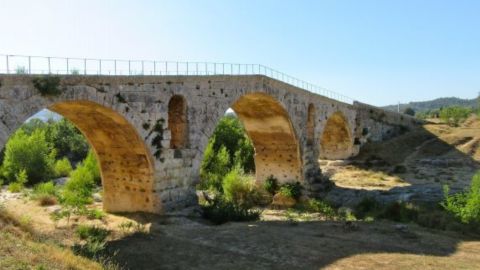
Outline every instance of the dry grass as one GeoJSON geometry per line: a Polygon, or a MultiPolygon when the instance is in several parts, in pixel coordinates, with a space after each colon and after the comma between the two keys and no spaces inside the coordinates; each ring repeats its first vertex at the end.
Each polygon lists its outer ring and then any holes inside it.
{"type": "Polygon", "coordinates": [[[32,226],[31,222],[26,222],[2,208],[0,212],[0,269],[94,269],[103,269],[101,265],[84,258],[75,255],[68,249],[62,248],[54,243],[47,241],[44,236],[36,232],[32,226]]]}

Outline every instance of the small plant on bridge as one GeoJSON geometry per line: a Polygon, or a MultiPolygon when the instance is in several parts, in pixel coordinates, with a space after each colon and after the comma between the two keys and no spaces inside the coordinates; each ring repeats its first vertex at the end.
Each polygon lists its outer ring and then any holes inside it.
{"type": "Polygon", "coordinates": [[[42,96],[57,96],[61,94],[61,91],[59,87],[60,83],[60,77],[56,76],[48,75],[45,76],[37,77],[32,80],[34,87],[39,91],[42,96]]]}

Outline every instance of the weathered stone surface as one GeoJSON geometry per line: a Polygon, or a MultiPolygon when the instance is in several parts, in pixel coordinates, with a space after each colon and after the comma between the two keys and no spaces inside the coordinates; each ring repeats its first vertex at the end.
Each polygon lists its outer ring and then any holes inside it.
{"type": "Polygon", "coordinates": [[[28,118],[42,109],[47,108],[59,113],[73,122],[87,138],[94,149],[100,164],[104,191],[104,206],[106,211],[117,212],[142,211],[160,213],[197,204],[195,185],[199,180],[199,169],[205,148],[219,120],[228,108],[233,108],[246,128],[255,148],[256,178],[261,183],[267,176],[273,175],[281,182],[298,181],[305,186],[310,195],[330,189],[331,183],[322,174],[317,161],[319,157],[344,159],[356,154],[364,142],[390,138],[416,124],[413,118],[359,103],[345,104],[260,75],[230,76],[61,76],[59,88],[63,92],[58,96],[42,96],[32,83],[33,75],[0,75],[0,147],[4,145],[11,134],[28,118]]]}

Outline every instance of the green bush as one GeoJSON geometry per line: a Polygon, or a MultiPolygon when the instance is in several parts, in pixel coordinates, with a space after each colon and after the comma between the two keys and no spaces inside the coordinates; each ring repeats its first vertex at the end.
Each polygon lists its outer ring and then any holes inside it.
{"type": "Polygon", "coordinates": [[[81,164],[71,173],[70,178],[66,183],[63,189],[61,198],[62,204],[70,207],[77,208],[81,208],[88,204],[92,202],[93,190],[95,186],[94,177],[87,167],[81,164]]]}
{"type": "Polygon", "coordinates": [[[450,107],[442,108],[439,114],[440,118],[446,123],[452,126],[458,126],[460,122],[464,120],[472,113],[472,109],[470,108],[458,106],[452,106],[450,107]]]}
{"type": "Polygon", "coordinates": [[[457,218],[463,223],[468,224],[480,224],[480,173],[478,173],[473,176],[471,184],[468,190],[453,195],[449,195],[449,190],[448,186],[444,186],[445,199],[441,204],[445,210],[453,215],[457,218]]]}
{"type": "Polygon", "coordinates": [[[273,195],[277,192],[279,188],[278,181],[273,175],[270,175],[264,182],[263,186],[266,191],[273,195]]]}
{"type": "Polygon", "coordinates": [[[255,168],[254,157],[254,149],[251,141],[247,136],[239,119],[231,115],[227,115],[220,120],[205,150],[200,172],[201,181],[198,188],[203,189],[217,190],[218,192],[222,192],[222,180],[226,175],[230,171],[237,167],[247,173],[254,172],[255,168]]]}
{"type": "Polygon", "coordinates": [[[293,198],[297,200],[301,197],[303,188],[299,182],[294,182],[296,183],[286,183],[280,186],[279,191],[282,195],[288,197],[293,198]]]}
{"type": "Polygon", "coordinates": [[[202,212],[203,217],[209,220],[213,223],[219,225],[231,221],[249,221],[258,220],[260,216],[260,212],[249,208],[242,205],[235,204],[234,202],[228,201],[220,197],[216,197],[212,203],[202,206],[203,214],[202,212]]]}
{"type": "Polygon", "coordinates": [[[85,138],[77,128],[67,119],[64,118],[58,121],[51,121],[46,124],[44,122],[45,127],[46,137],[47,141],[56,149],[58,158],[67,157],[73,161],[80,161],[85,159],[89,150],[89,145],[85,138]]]}
{"type": "Polygon", "coordinates": [[[225,200],[232,202],[236,204],[245,206],[249,207],[254,205],[256,200],[255,195],[255,184],[253,179],[243,174],[243,172],[239,168],[235,168],[227,174],[224,178],[222,183],[222,187],[224,194],[225,200]]]}
{"type": "Polygon", "coordinates": [[[381,214],[378,215],[378,217],[391,220],[398,222],[409,222],[416,221],[418,216],[418,209],[413,205],[409,203],[401,202],[393,202],[386,205],[381,214]]]}
{"type": "Polygon", "coordinates": [[[13,193],[17,193],[21,192],[24,188],[25,187],[21,184],[16,182],[13,182],[9,184],[7,189],[9,189],[7,190],[13,193]]]}
{"type": "Polygon", "coordinates": [[[27,184],[35,184],[49,179],[53,174],[53,168],[55,152],[47,142],[45,136],[45,131],[40,129],[35,130],[29,135],[20,128],[9,140],[6,145],[4,158],[1,170],[4,178],[9,182],[15,181],[15,177],[20,171],[25,170],[27,175],[28,180],[27,184]]]}
{"type": "Polygon", "coordinates": [[[41,206],[52,205],[56,204],[57,203],[57,199],[59,195],[59,191],[52,181],[48,182],[35,185],[31,194],[31,198],[38,201],[41,206]]]}
{"type": "Polygon", "coordinates": [[[24,188],[25,186],[25,182],[26,184],[28,180],[27,178],[27,174],[25,169],[22,169],[16,176],[16,178],[15,182],[10,183],[8,187],[8,190],[13,193],[16,193],[21,192],[24,188]]]}
{"type": "Polygon", "coordinates": [[[69,176],[72,170],[72,167],[69,160],[65,157],[61,159],[56,161],[54,167],[55,176],[58,177],[64,177],[69,176]]]}
{"type": "Polygon", "coordinates": [[[75,233],[81,240],[85,240],[83,244],[77,244],[73,246],[73,250],[76,254],[87,257],[91,258],[95,258],[97,259],[101,257],[101,253],[104,251],[105,247],[106,240],[110,232],[108,230],[94,226],[83,225],[79,225],[75,233]]]}
{"type": "Polygon", "coordinates": [[[97,185],[101,185],[101,176],[98,164],[94,154],[93,150],[90,149],[84,161],[83,162],[83,166],[85,166],[88,171],[92,174],[94,181],[97,185]]]}
{"type": "Polygon", "coordinates": [[[376,217],[383,211],[382,207],[383,208],[381,204],[372,197],[365,197],[355,206],[354,210],[355,214],[358,218],[363,219],[367,217],[376,217]]]}
{"type": "Polygon", "coordinates": [[[309,212],[319,213],[326,217],[327,218],[331,219],[337,216],[337,213],[335,209],[328,203],[324,201],[317,199],[310,199],[306,201],[296,205],[297,209],[309,212]]]}
{"type": "Polygon", "coordinates": [[[223,193],[222,186],[222,181],[225,176],[230,170],[230,158],[226,149],[223,145],[218,152],[215,152],[213,148],[214,143],[209,143],[205,151],[203,161],[201,165],[200,171],[201,181],[199,187],[201,189],[212,189],[223,193]]]}

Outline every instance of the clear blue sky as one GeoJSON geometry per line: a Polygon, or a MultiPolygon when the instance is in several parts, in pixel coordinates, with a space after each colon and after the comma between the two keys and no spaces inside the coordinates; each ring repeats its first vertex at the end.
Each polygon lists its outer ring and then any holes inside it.
{"type": "Polygon", "coordinates": [[[233,62],[263,64],[300,78],[372,104],[380,105],[417,100],[425,100],[443,96],[475,97],[480,90],[480,1],[453,0],[449,1],[405,0],[312,1],[251,0],[225,0],[119,1],[97,1],[0,0],[0,53],[80,57],[233,62]]]}

